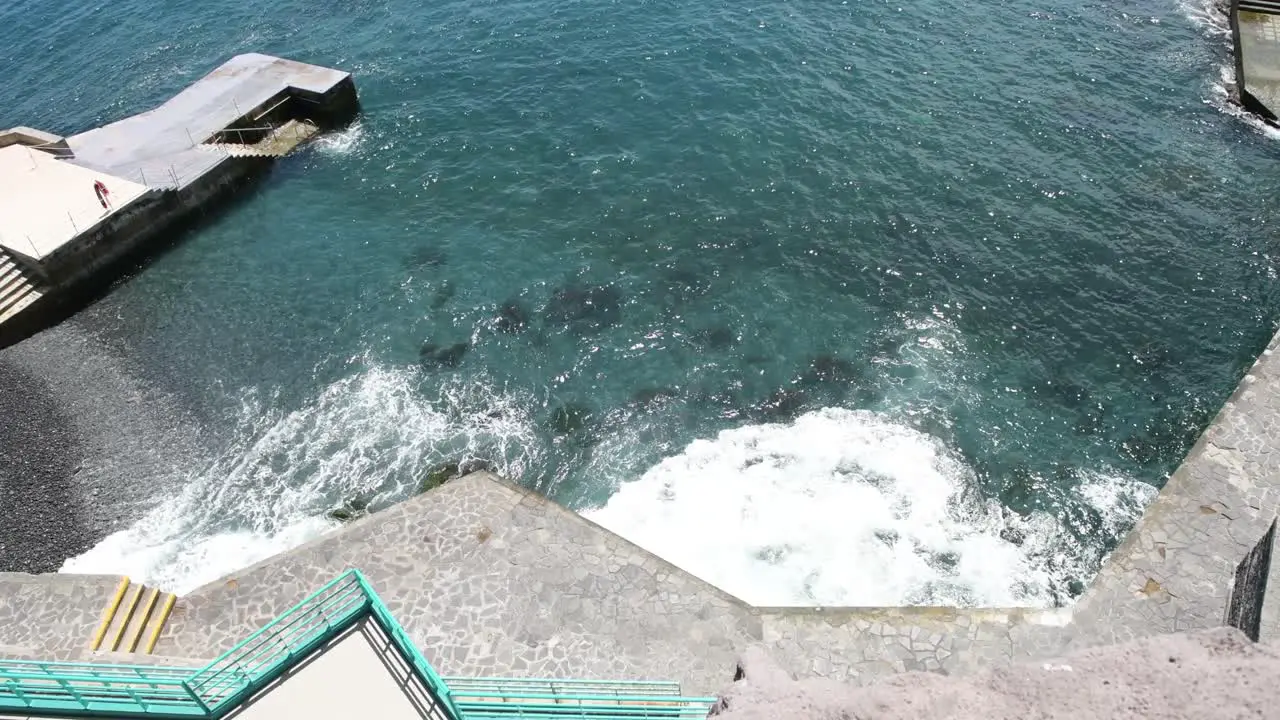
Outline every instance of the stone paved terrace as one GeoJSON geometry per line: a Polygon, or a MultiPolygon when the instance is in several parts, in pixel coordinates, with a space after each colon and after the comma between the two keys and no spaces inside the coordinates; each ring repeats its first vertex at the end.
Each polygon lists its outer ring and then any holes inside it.
{"type": "Polygon", "coordinates": [[[929,608],[812,611],[755,609],[538,495],[479,472],[353,524],[340,531],[200,589],[180,600],[156,650],[168,655],[221,652],[342,570],[359,566],[430,661],[445,675],[676,679],[691,693],[712,692],[731,680],[739,653],[752,644],[767,643],[795,673],[854,679],[909,669],[956,670],[1011,661],[1014,643],[1029,627],[1056,633],[1063,614],[1050,611],[964,611],[929,608]]]}
{"type": "Polygon", "coordinates": [[[16,573],[0,573],[0,656],[9,657],[43,656],[47,659],[65,659],[87,648],[92,634],[101,619],[104,609],[120,582],[119,575],[32,575],[16,573]]]}
{"type": "MultiPolygon", "coordinates": [[[[1075,608],[1072,625],[1073,645],[1109,644],[1137,637],[1222,625],[1237,563],[1261,540],[1280,509],[1280,402],[1280,337],[1275,336],[1216,417],[1152,503],[1137,526],[1110,558],[1075,608]]],[[[1273,637],[1280,622],[1280,588],[1275,587],[1273,572],[1269,602],[1264,607],[1262,637],[1273,637]]]]}

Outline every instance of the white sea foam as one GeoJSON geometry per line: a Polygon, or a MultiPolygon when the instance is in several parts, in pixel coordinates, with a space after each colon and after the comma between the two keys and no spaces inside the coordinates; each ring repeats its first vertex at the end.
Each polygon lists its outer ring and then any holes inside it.
{"type": "Polygon", "coordinates": [[[1227,11],[1228,0],[1179,0],[1179,8],[1190,21],[1204,31],[1212,35],[1230,37],[1230,29],[1227,11]]]}
{"type": "Polygon", "coordinates": [[[288,413],[271,412],[256,397],[245,398],[240,438],[212,463],[190,479],[181,495],[164,501],[133,526],[109,536],[87,552],[64,562],[62,572],[119,573],[177,592],[185,592],[253,562],[298,545],[336,525],[324,517],[326,509],[355,494],[371,497],[376,507],[412,493],[421,475],[443,459],[472,456],[491,460],[498,471],[517,478],[523,471],[532,443],[532,424],[515,401],[478,385],[445,385],[435,403],[421,394],[414,371],[376,367],[330,385],[309,405],[288,413]]]}
{"type": "MultiPolygon", "coordinates": [[[[944,604],[1003,606],[1049,606],[1057,600],[1051,586],[1067,577],[1088,576],[1088,565],[1099,558],[1072,546],[1065,528],[1046,513],[1024,518],[1003,511],[997,503],[976,497],[973,472],[939,440],[876,413],[828,408],[800,416],[794,423],[749,426],[722,432],[713,440],[700,440],[620,488],[604,507],[583,513],[589,518],[754,605],[771,606],[944,604]]],[[[1097,511],[1122,525],[1133,520],[1130,499],[1142,497],[1141,484],[1121,478],[1087,479],[1081,490],[1086,501],[1097,500],[1097,511]]]]}
{"type": "Polygon", "coordinates": [[[318,150],[323,153],[333,155],[348,155],[357,151],[363,143],[365,136],[365,132],[361,122],[357,121],[340,131],[324,134],[315,140],[315,144],[318,150]]]}
{"type": "Polygon", "coordinates": [[[1132,527],[1142,515],[1146,507],[1159,493],[1153,486],[1132,480],[1121,475],[1100,473],[1087,476],[1077,489],[1080,496],[1101,515],[1104,529],[1111,537],[1119,537],[1132,527]]]}

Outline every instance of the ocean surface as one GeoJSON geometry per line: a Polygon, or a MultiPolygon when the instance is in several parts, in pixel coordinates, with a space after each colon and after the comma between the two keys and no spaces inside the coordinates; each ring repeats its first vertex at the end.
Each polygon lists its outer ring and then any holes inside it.
{"type": "Polygon", "coordinates": [[[265,4],[217,0],[65,4],[19,0],[0,6],[0,127],[24,124],[67,135],[150,108],[238,52],[270,53],[353,71],[364,107],[357,122],[280,162],[269,176],[69,321],[0,353],[0,570],[123,572],[181,593],[337,525],[325,513],[354,498],[381,508],[413,494],[429,471],[451,460],[487,464],[756,604],[852,605],[948,603],[1049,606],[1072,602],[1232,390],[1276,327],[1277,138],[1231,106],[1230,34],[1214,6],[1166,0],[675,1],[286,0],[265,4]]]}

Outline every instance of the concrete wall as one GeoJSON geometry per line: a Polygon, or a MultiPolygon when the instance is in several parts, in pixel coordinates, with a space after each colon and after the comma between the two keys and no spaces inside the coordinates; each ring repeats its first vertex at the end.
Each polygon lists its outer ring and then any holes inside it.
{"type": "Polygon", "coordinates": [[[160,240],[169,236],[175,224],[207,211],[209,205],[235,192],[238,186],[269,168],[269,161],[261,158],[239,158],[227,157],[212,170],[180,191],[153,191],[115,214],[101,225],[46,257],[38,264],[36,272],[56,293],[65,293],[84,281],[110,282],[116,275],[107,271],[122,261],[138,255],[160,240]]]}
{"type": "Polygon", "coordinates": [[[64,156],[72,154],[64,137],[26,127],[16,127],[5,131],[0,131],[0,148],[12,145],[20,145],[39,148],[56,156],[64,156]]]}
{"type": "Polygon", "coordinates": [[[271,131],[262,128],[278,127],[291,120],[298,119],[313,122],[323,130],[341,127],[354,119],[359,109],[359,103],[353,79],[349,76],[322,94],[293,87],[285,88],[265,101],[247,111],[224,130],[216,133],[204,141],[250,144],[260,141],[271,131]]]}
{"type": "Polygon", "coordinates": [[[1263,610],[1270,571],[1277,522],[1273,521],[1269,530],[1237,567],[1224,624],[1237,628],[1256,643],[1260,636],[1263,610]]]}

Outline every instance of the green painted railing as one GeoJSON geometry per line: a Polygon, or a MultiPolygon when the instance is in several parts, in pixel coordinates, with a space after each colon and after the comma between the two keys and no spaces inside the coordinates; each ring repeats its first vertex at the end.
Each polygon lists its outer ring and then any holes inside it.
{"type": "Polygon", "coordinates": [[[362,618],[372,615],[416,672],[436,701],[456,720],[461,718],[449,698],[448,688],[421,655],[360,572],[350,569],[201,669],[74,663],[46,663],[0,660],[0,708],[59,715],[175,717],[220,717],[362,618]]]}
{"type": "Polygon", "coordinates": [[[174,667],[0,660],[0,711],[17,710],[37,715],[154,718],[221,717],[278,678],[303,659],[366,617],[372,618],[409,665],[430,696],[437,711],[450,720],[488,720],[492,718],[588,718],[592,720],[632,720],[636,718],[704,718],[715,698],[682,698],[675,683],[479,678],[458,678],[447,683],[424,658],[360,571],[351,569],[329,583],[201,669],[174,667]]]}

